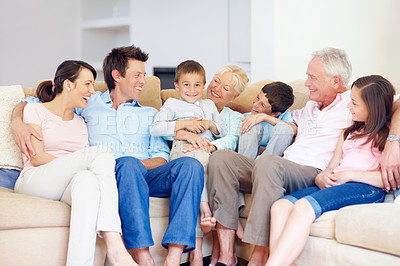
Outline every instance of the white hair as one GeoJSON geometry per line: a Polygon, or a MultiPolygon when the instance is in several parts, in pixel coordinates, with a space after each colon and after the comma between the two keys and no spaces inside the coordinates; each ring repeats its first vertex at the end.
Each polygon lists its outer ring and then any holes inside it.
{"type": "Polygon", "coordinates": [[[347,85],[350,80],[351,75],[352,71],[352,67],[346,52],[340,49],[328,47],[321,50],[316,51],[312,53],[312,57],[320,57],[324,65],[325,71],[328,76],[332,77],[336,75],[340,76],[342,81],[343,86],[347,86],[347,85]]]}

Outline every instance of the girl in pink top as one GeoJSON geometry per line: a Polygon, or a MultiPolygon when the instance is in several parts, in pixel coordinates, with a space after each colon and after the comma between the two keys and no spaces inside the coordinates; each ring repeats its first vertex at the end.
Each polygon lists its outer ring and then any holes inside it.
{"type": "Polygon", "coordinates": [[[96,232],[105,239],[107,250],[107,255],[112,265],[137,265],[133,260],[125,248],[121,236],[121,225],[118,210],[118,195],[114,171],[115,161],[112,154],[105,148],[99,146],[93,147],[88,147],[88,132],[84,119],[73,112],[73,108],[86,108],[89,98],[95,92],[93,87],[96,74],[94,68],[85,62],[69,60],[63,62],[57,69],[54,80],[42,82],[38,87],[37,94],[42,103],[28,103],[24,109],[24,122],[30,125],[42,135],[43,142],[31,136],[32,143],[36,154],[30,153],[31,160],[24,158],[24,168],[15,185],[15,192],[33,196],[62,201],[71,206],[70,231],[66,265],[93,265],[96,241],[96,232]]]}
{"type": "Polygon", "coordinates": [[[347,105],[352,114],[353,123],[349,128],[345,129],[338,141],[334,154],[327,168],[316,176],[315,181],[316,186],[303,189],[286,196],[274,203],[271,210],[270,255],[266,265],[290,265],[301,253],[307,241],[312,223],[323,213],[350,205],[383,202],[385,194],[377,161],[384,147],[389,130],[389,124],[395,91],[391,83],[381,76],[373,75],[360,78],[353,83],[351,91],[351,102],[347,105]]]}

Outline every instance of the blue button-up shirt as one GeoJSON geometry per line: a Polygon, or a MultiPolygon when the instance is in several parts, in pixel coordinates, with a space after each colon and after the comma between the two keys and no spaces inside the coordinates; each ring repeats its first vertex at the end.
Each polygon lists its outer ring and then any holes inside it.
{"type": "MultiPolygon", "coordinates": [[[[168,161],[170,151],[168,145],[162,137],[154,137],[150,135],[149,129],[158,111],[154,108],[150,107],[142,106],[136,101],[120,104],[117,111],[113,108],[113,104],[108,90],[104,93],[98,92],[91,96],[86,109],[82,109],[76,108],[74,111],[83,117],[87,125],[89,134],[89,142],[90,146],[103,145],[111,149],[115,158],[126,156],[131,156],[143,160],[153,158],[160,157],[168,161]]],[[[38,98],[26,98],[25,102],[37,102],[38,98]]]]}
{"type": "Polygon", "coordinates": [[[103,93],[97,92],[91,96],[86,109],[76,109],[75,112],[83,117],[87,125],[89,133],[89,142],[91,146],[101,145],[106,146],[112,150],[115,157],[130,156],[143,160],[157,157],[161,157],[168,161],[169,157],[169,149],[167,143],[160,137],[151,137],[149,129],[158,111],[154,108],[150,107],[142,106],[136,101],[129,102],[119,105],[118,110],[113,109],[113,103],[110,97],[109,90],[103,93]]]}

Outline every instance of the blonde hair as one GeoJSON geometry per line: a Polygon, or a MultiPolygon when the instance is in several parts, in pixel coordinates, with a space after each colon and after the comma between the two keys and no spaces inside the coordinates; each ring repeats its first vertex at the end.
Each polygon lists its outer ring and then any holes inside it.
{"type": "Polygon", "coordinates": [[[217,75],[222,75],[227,72],[231,72],[233,75],[232,84],[231,82],[230,86],[233,86],[235,91],[235,95],[237,95],[244,91],[249,81],[249,79],[245,71],[241,68],[235,65],[226,65],[222,67],[214,74],[217,75]]]}

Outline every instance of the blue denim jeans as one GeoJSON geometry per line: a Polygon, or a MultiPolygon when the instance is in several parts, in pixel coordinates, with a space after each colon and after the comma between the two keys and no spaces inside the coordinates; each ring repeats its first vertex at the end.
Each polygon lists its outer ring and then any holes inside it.
{"type": "Polygon", "coordinates": [[[133,157],[121,157],[116,160],[116,176],[119,195],[119,209],[122,226],[122,231],[125,244],[127,249],[132,249],[148,247],[154,245],[151,232],[149,213],[149,196],[164,198],[170,197],[169,208],[169,224],[162,240],[162,244],[164,248],[168,248],[168,243],[184,245],[185,247],[184,252],[189,252],[195,248],[195,232],[197,217],[199,211],[200,201],[204,181],[203,180],[204,173],[203,166],[195,159],[187,157],[182,157],[148,171],[143,164],[137,159],[133,157]]]}
{"type": "Polygon", "coordinates": [[[302,198],[306,199],[310,203],[314,210],[316,215],[316,219],[325,212],[333,210],[337,210],[343,207],[352,205],[361,204],[376,203],[383,202],[385,198],[385,193],[382,189],[364,183],[354,182],[350,182],[344,184],[327,188],[321,190],[316,186],[305,188],[282,197],[294,203],[299,199],[302,198]]]}
{"type": "Polygon", "coordinates": [[[15,183],[19,176],[20,172],[20,171],[13,169],[8,169],[0,168],[0,187],[4,187],[10,189],[14,189],[14,187],[15,183]]]}

